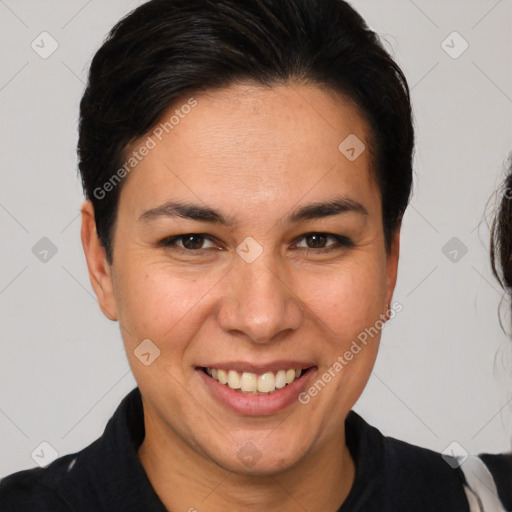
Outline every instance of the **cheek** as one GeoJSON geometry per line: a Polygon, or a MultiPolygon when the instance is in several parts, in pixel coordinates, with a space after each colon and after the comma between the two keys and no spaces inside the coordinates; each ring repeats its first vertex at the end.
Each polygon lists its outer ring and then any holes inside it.
{"type": "Polygon", "coordinates": [[[170,339],[178,339],[177,333],[183,338],[185,328],[194,331],[200,327],[201,323],[198,319],[204,307],[209,290],[213,288],[218,280],[210,276],[197,277],[178,273],[176,269],[170,270],[164,265],[152,264],[148,266],[128,269],[120,275],[115,290],[120,322],[127,330],[131,338],[143,339],[148,338],[161,343],[170,339]]]}
{"type": "MultiPolygon", "coordinates": [[[[121,261],[117,269],[114,289],[120,324],[125,330],[125,341],[132,345],[148,338],[174,352],[183,350],[186,341],[192,339],[205,322],[215,302],[222,301],[222,289],[230,278],[225,269],[212,272],[193,272],[171,268],[163,262],[148,262],[144,264],[134,260],[121,261]]],[[[384,268],[374,256],[368,254],[342,266],[326,266],[320,270],[303,269],[295,273],[289,283],[290,287],[316,318],[317,328],[323,329],[326,339],[335,339],[334,343],[339,344],[341,340],[353,339],[368,326],[373,324],[384,309],[386,286],[384,268]]]]}
{"type": "Polygon", "coordinates": [[[344,340],[356,338],[360,332],[374,323],[385,309],[386,281],[382,265],[377,264],[367,265],[363,263],[354,263],[343,268],[328,270],[321,275],[309,276],[305,277],[304,299],[307,304],[327,328],[331,335],[344,340]]]}

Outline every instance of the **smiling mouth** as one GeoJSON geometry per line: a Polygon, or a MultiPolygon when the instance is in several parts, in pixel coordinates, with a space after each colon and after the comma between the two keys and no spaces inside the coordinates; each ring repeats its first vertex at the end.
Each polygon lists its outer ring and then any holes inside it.
{"type": "Polygon", "coordinates": [[[255,373],[247,372],[239,372],[235,370],[228,370],[202,367],[201,370],[213,379],[229,388],[242,394],[253,395],[268,395],[286,387],[302,377],[306,372],[312,368],[284,369],[275,372],[269,371],[259,375],[255,373]]]}

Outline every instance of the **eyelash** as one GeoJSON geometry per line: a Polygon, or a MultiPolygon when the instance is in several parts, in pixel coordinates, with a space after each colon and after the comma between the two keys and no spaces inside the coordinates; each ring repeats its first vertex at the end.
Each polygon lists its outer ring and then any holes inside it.
{"type": "MultiPolygon", "coordinates": [[[[310,236],[323,236],[336,241],[334,243],[322,248],[310,248],[306,247],[294,248],[301,250],[305,249],[308,253],[312,252],[317,253],[325,253],[336,249],[354,247],[355,244],[346,236],[322,232],[309,232],[295,239],[300,241],[310,236]]],[[[186,238],[184,237],[193,236],[200,237],[211,242],[214,242],[214,238],[204,233],[185,233],[187,234],[178,235],[164,239],[158,244],[166,248],[173,248],[185,252],[198,254],[211,248],[189,249],[178,245],[175,243],[186,238]]]]}

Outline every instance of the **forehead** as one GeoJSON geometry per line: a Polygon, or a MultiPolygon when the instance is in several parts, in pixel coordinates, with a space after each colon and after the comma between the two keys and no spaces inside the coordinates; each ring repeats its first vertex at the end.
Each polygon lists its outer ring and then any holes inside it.
{"type": "MultiPolygon", "coordinates": [[[[375,191],[374,175],[370,170],[369,131],[365,120],[354,105],[346,99],[328,90],[310,85],[293,85],[268,87],[246,84],[238,84],[220,90],[210,91],[184,98],[168,109],[148,135],[154,142],[153,147],[130,174],[124,195],[137,203],[162,203],[171,199],[185,197],[206,203],[231,202],[232,208],[269,204],[273,201],[297,201],[307,195],[310,200],[321,200],[328,192],[347,195],[359,195],[375,191]]],[[[148,138],[143,137],[131,150],[147,145],[148,138]]]]}

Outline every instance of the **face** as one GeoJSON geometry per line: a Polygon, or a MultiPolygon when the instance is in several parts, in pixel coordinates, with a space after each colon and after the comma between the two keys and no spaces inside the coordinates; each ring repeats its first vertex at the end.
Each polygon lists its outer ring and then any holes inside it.
{"type": "MultiPolygon", "coordinates": [[[[273,473],[298,465],[344,435],[344,419],[366,385],[377,353],[379,334],[357,351],[352,344],[365,329],[380,324],[390,302],[396,278],[398,233],[388,253],[385,248],[379,190],[370,168],[368,128],[362,117],[350,102],[318,87],[302,85],[267,88],[242,84],[194,96],[196,104],[159,140],[126,179],[120,196],[111,267],[105,262],[103,249],[95,242],[90,203],[84,206],[83,237],[91,278],[103,312],[120,323],[128,359],[143,397],[147,430],[205,462],[242,474],[273,473]],[[337,147],[352,133],[367,147],[355,160],[351,151],[343,153],[337,147]]],[[[145,136],[132,150],[148,143],[145,136]]],[[[179,104],[163,116],[168,120],[179,104]]]]}

